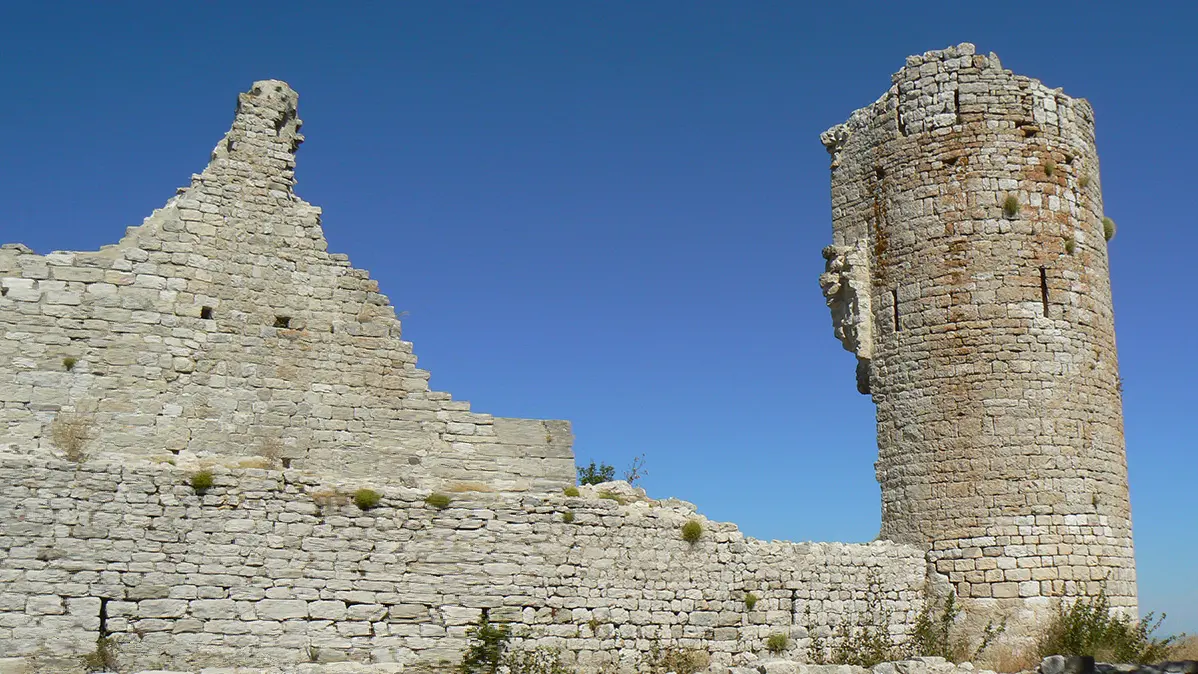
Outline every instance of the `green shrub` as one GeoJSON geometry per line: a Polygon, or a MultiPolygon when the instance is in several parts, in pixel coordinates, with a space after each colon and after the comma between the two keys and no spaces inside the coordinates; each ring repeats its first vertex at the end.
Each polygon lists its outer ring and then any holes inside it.
{"type": "Polygon", "coordinates": [[[109,637],[99,637],[96,642],[96,646],[93,651],[82,656],[81,663],[85,672],[108,672],[117,671],[118,665],[114,644],[109,637]]]}
{"type": "Polygon", "coordinates": [[[971,651],[964,637],[952,634],[952,628],[961,611],[956,602],[955,593],[949,592],[942,605],[933,598],[928,598],[915,620],[910,638],[906,646],[907,656],[927,656],[942,657],[953,662],[976,661],[1006,629],[1005,620],[996,626],[993,622],[988,622],[983,631],[977,648],[971,651]]]}
{"type": "Polygon", "coordinates": [[[557,649],[542,647],[528,649],[510,650],[501,658],[503,666],[509,674],[573,674],[574,672],[563,660],[561,652],[557,649]]]}
{"type": "Polygon", "coordinates": [[[790,641],[789,636],[784,633],[774,633],[769,636],[766,641],[766,647],[769,652],[776,655],[785,652],[789,645],[790,641]]]}
{"type": "Polygon", "coordinates": [[[1073,255],[1076,249],[1076,239],[1069,237],[1064,239],[1064,249],[1067,254],[1073,255]]]}
{"type": "Polygon", "coordinates": [[[1116,224],[1110,217],[1103,217],[1102,222],[1104,238],[1106,241],[1110,241],[1116,234],[1116,224]]]}
{"type": "Polygon", "coordinates": [[[1119,663],[1150,663],[1168,659],[1173,646],[1183,635],[1160,638],[1152,636],[1166,616],[1154,621],[1154,613],[1149,613],[1140,621],[1113,612],[1103,590],[1096,597],[1077,600],[1067,608],[1062,606],[1039,640],[1036,648],[1040,658],[1050,655],[1093,656],[1097,661],[1119,663]]]}
{"type": "Polygon", "coordinates": [[[1091,179],[1088,174],[1084,174],[1078,178],[1078,186],[1081,188],[1085,188],[1089,186],[1091,179]]]}
{"type": "Polygon", "coordinates": [[[621,495],[607,490],[598,492],[598,498],[608,500],[612,500],[622,505],[627,503],[626,499],[621,495]]]}
{"type": "Polygon", "coordinates": [[[489,622],[487,613],[483,612],[476,623],[466,630],[468,643],[463,655],[459,670],[463,674],[495,674],[503,664],[504,656],[508,649],[511,635],[506,627],[493,625],[489,622]]]}
{"type": "Polygon", "coordinates": [[[566,511],[562,516],[562,521],[568,524],[574,522],[575,518],[575,513],[572,511],[566,511]]]}
{"type": "Polygon", "coordinates": [[[369,510],[378,506],[381,500],[381,495],[377,492],[371,489],[363,488],[358,490],[354,493],[353,500],[358,508],[364,511],[369,510]]]}
{"type": "Polygon", "coordinates": [[[1047,177],[1052,177],[1055,173],[1057,169],[1057,165],[1054,161],[1050,160],[1044,164],[1044,172],[1047,177]]]}
{"type": "Polygon", "coordinates": [[[688,543],[693,544],[697,543],[700,539],[703,533],[703,525],[697,520],[692,519],[685,523],[681,528],[681,538],[688,543]]]}
{"type": "Polygon", "coordinates": [[[66,371],[72,371],[77,363],[77,359],[73,357],[68,356],[63,358],[62,362],[63,366],[66,371]]]}
{"type": "Polygon", "coordinates": [[[203,470],[192,475],[190,479],[190,485],[197,495],[203,495],[212,488],[214,484],[214,480],[212,472],[207,470],[203,470]]]}
{"type": "Polygon", "coordinates": [[[603,463],[596,464],[592,459],[589,466],[578,468],[578,480],[581,485],[593,485],[614,480],[614,466],[603,463]]]}
{"type": "Polygon", "coordinates": [[[1014,195],[1008,195],[1003,202],[1002,207],[1003,212],[1006,217],[1011,218],[1015,217],[1020,211],[1021,207],[1018,198],[1014,195]]]}
{"type": "Polygon", "coordinates": [[[747,592],[744,598],[745,605],[748,611],[752,611],[759,600],[759,599],[753,592],[747,592]]]}
{"type": "Polygon", "coordinates": [[[569,486],[563,489],[564,495],[568,497],[579,497],[580,493],[579,489],[575,486],[569,486]]]}
{"type": "Polygon", "coordinates": [[[430,506],[439,510],[448,507],[452,501],[448,495],[437,492],[433,492],[425,499],[425,503],[430,506]]]}

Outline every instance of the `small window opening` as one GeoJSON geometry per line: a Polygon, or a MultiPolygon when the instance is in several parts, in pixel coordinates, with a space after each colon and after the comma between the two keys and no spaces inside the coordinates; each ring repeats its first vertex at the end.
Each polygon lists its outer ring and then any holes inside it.
{"type": "Polygon", "coordinates": [[[283,468],[286,469],[290,468],[292,463],[292,459],[288,458],[282,458],[281,460],[283,468]]]}
{"type": "Polygon", "coordinates": [[[879,166],[880,167],[875,167],[875,173],[876,179],[880,181],[884,179],[886,174],[885,169],[879,166]]]}
{"type": "Polygon", "coordinates": [[[1042,298],[1042,302],[1043,316],[1048,317],[1049,315],[1049,308],[1048,285],[1047,281],[1046,268],[1042,266],[1039,270],[1040,272],[1040,282],[1042,298]]]}
{"type": "Polygon", "coordinates": [[[286,316],[275,316],[274,327],[277,328],[285,329],[290,327],[290,322],[291,318],[286,316]]]}
{"type": "Polygon", "coordinates": [[[892,294],[893,313],[894,329],[896,333],[901,331],[900,313],[898,293],[897,288],[891,290],[892,294]]]}
{"type": "Polygon", "coordinates": [[[202,306],[200,314],[200,318],[206,320],[213,320],[213,308],[208,306],[202,306]]]}
{"type": "Polygon", "coordinates": [[[0,297],[7,296],[9,288],[5,287],[0,287],[0,297]]]}

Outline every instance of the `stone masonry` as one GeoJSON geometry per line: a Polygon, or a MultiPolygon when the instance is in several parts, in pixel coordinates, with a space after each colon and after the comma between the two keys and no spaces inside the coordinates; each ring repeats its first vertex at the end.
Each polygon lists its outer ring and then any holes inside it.
{"type": "Polygon", "coordinates": [[[821,137],[832,157],[833,245],[824,250],[828,270],[821,278],[839,340],[858,357],[857,387],[876,402],[883,539],[930,547],[930,562],[975,609],[1041,612],[1053,597],[1093,596],[1104,588],[1113,606],[1134,613],[1137,601],[1119,380],[1093,112],[1089,104],[1002,68],[996,55],[978,56],[971,44],[909,57],[885,95],[821,137]]]}
{"type": "MultiPolygon", "coordinates": [[[[682,500],[653,501],[621,482],[566,492],[576,475],[567,422],[493,418],[430,388],[389,302],[369,276],[326,248],[318,210],[294,195],[295,152],[301,141],[296,94],[282,81],[261,81],[240,97],[233,125],[192,183],[117,243],[97,251],[36,254],[18,243],[0,247],[0,666],[10,672],[69,672],[105,636],[125,669],[280,666],[288,671],[394,671],[458,661],[468,628],[481,614],[515,627],[522,646],[562,648],[581,671],[635,671],[654,648],[699,648],[712,654],[713,672],[763,663],[759,671],[793,671],[811,644],[840,630],[874,625],[902,644],[928,595],[956,589],[971,615],[1031,624],[1059,597],[1093,596],[1102,587],[1117,608],[1135,611],[1136,593],[1112,313],[1091,107],[1007,70],[964,45],[910,58],[888,93],[822,138],[832,155],[834,238],[822,279],[838,339],[857,357],[857,386],[877,402],[883,539],[869,544],[765,542],[744,537],[733,525],[708,521],[682,500]],[[769,635],[792,637],[782,659],[763,660],[769,635]],[[694,520],[703,526],[698,542],[683,541],[680,527],[694,520]],[[351,498],[364,487],[382,496],[375,508],[351,498]],[[214,478],[210,489],[191,481],[205,470],[214,478]]],[[[920,661],[900,671],[955,669],[920,661]]]]}
{"type": "Polygon", "coordinates": [[[210,165],[174,198],[118,242],[97,252],[60,252],[37,256],[21,245],[5,245],[0,259],[0,447],[51,449],[55,418],[87,424],[92,444],[107,453],[193,457],[230,455],[278,457],[286,466],[347,474],[386,473],[413,485],[434,486],[460,481],[479,482],[504,490],[559,488],[574,481],[572,437],[568,422],[493,418],[428,387],[429,374],[417,368],[411,344],[402,340],[395,312],[366,272],[352,268],[344,255],[327,253],[318,210],[294,195],[295,152],[302,140],[296,93],[280,81],[262,81],[240,96],[233,126],[213,151],[210,165]]]}

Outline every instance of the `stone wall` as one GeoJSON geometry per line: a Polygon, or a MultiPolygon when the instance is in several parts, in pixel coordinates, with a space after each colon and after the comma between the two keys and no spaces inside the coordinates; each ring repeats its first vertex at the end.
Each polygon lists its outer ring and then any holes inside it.
{"type": "Polygon", "coordinates": [[[877,404],[879,458],[876,468],[882,492],[882,537],[932,547],[931,560],[975,606],[1002,604],[1043,610],[1051,597],[1094,595],[1103,587],[1114,606],[1135,611],[1136,591],[1120,391],[1093,113],[1090,104],[1003,69],[996,56],[976,55],[972,44],[910,57],[883,97],[822,137],[832,157],[833,245],[824,251],[829,265],[821,281],[833,313],[836,335],[859,358],[858,382],[877,404]]]}
{"type": "Polygon", "coordinates": [[[0,448],[55,450],[52,427],[58,413],[87,422],[92,443],[106,452],[145,455],[259,455],[292,467],[365,475],[383,471],[416,486],[461,481],[482,482],[504,490],[557,489],[574,481],[571,431],[567,422],[506,419],[471,412],[469,404],[428,389],[429,373],[417,368],[411,344],[400,339],[400,324],[389,302],[366,272],[351,267],[346,256],[327,253],[319,211],[293,194],[295,152],[301,140],[296,94],[283,82],[263,81],[241,96],[232,128],[214,150],[209,166],[140,226],[131,228],[120,242],[95,252],[59,252],[39,256],[20,244],[0,248],[0,448]]]}
{"type": "Polygon", "coordinates": [[[91,650],[100,634],[112,636],[127,668],[223,666],[337,659],[371,662],[458,661],[466,628],[486,609],[492,620],[514,623],[536,645],[568,649],[586,669],[618,657],[628,669],[653,645],[703,648],[725,664],[752,661],[776,631],[792,634],[791,656],[803,657],[809,626],[825,634],[842,624],[883,624],[901,642],[921,604],[927,568],[923,549],[887,542],[863,544],[764,542],[744,537],[733,525],[706,521],[683,501],[647,501],[624,490],[627,503],[602,498],[585,486],[580,496],[457,492],[443,511],[425,503],[426,492],[367,479],[326,483],[305,472],[215,468],[213,488],[201,497],[189,484],[190,471],[142,460],[69,462],[38,455],[0,454],[0,560],[0,657],[67,656],[91,650]],[[341,496],[362,487],[374,488],[384,496],[379,506],[365,512],[341,496]],[[681,540],[680,527],[693,518],[703,523],[703,537],[694,545],[681,540]],[[751,611],[744,600],[749,591],[759,598],[751,611]]]}

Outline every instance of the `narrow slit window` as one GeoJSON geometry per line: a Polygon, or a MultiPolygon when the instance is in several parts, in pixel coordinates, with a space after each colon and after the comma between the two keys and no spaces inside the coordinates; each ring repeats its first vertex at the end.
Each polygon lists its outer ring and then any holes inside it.
{"type": "Polygon", "coordinates": [[[1047,281],[1046,268],[1042,266],[1039,268],[1040,274],[1040,283],[1042,299],[1042,304],[1043,316],[1048,317],[1049,315],[1049,306],[1048,285],[1047,281]]]}
{"type": "Polygon", "coordinates": [[[897,288],[891,290],[892,294],[893,318],[895,332],[900,332],[902,328],[901,327],[899,301],[897,288]]]}
{"type": "Polygon", "coordinates": [[[213,307],[205,306],[201,308],[200,316],[202,318],[200,319],[209,320],[213,319],[213,307]]]}
{"type": "Polygon", "coordinates": [[[275,318],[274,327],[276,328],[285,329],[290,327],[290,322],[291,318],[286,316],[276,316],[275,318]]]}

